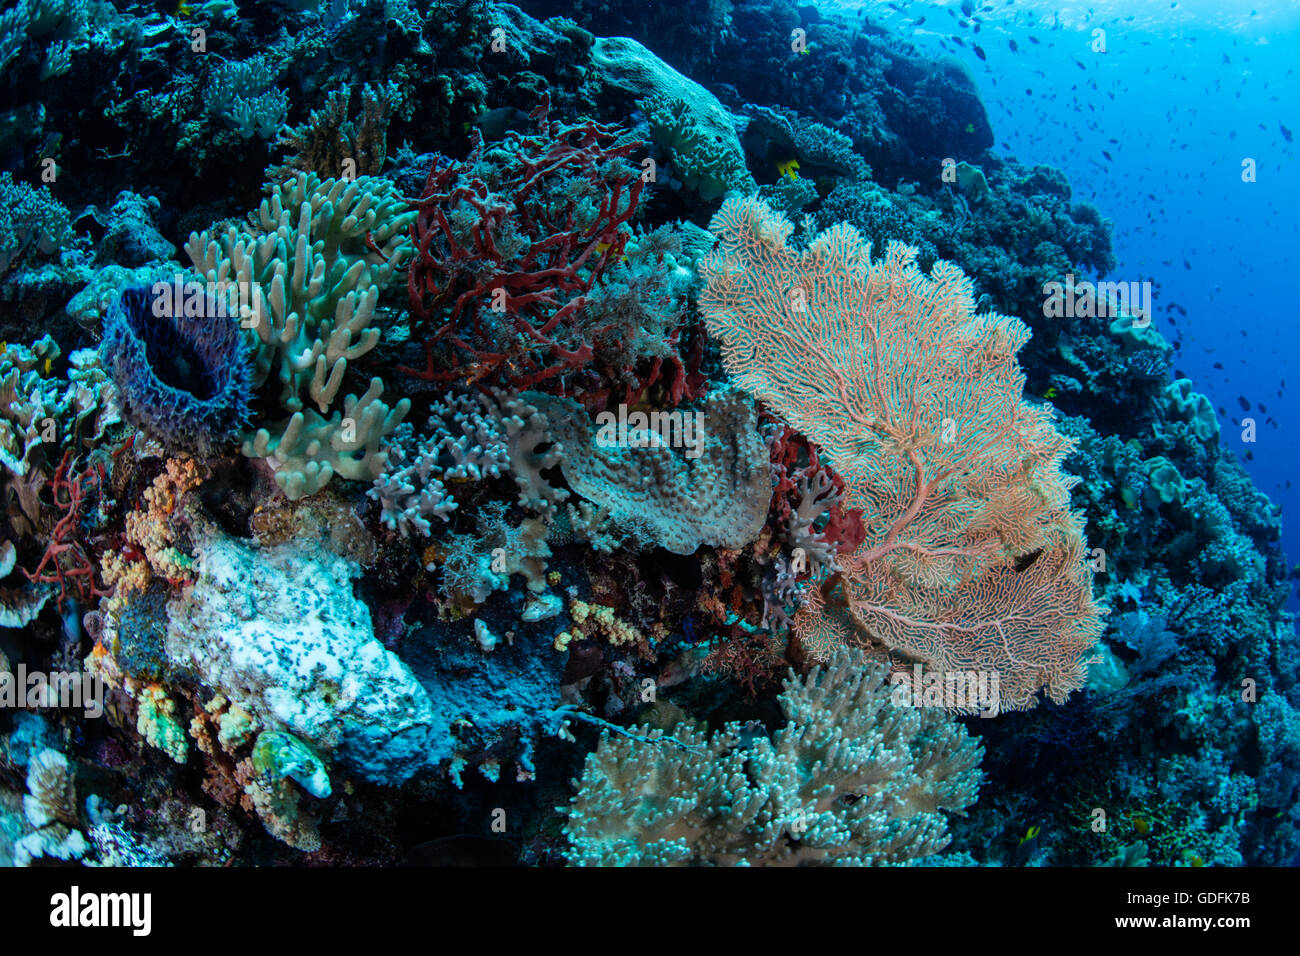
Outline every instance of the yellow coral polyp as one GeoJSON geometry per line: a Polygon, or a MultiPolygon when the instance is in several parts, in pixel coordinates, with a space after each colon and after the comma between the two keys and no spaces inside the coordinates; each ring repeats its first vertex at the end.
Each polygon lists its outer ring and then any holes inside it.
{"type": "Polygon", "coordinates": [[[166,753],[174,761],[179,764],[186,763],[187,747],[184,731],[174,717],[175,703],[167,695],[164,689],[158,684],[147,684],[137,694],[138,707],[137,730],[147,742],[166,753]]]}
{"type": "MultiPolygon", "coordinates": [[[[584,625],[591,621],[590,630],[604,637],[608,643],[614,646],[620,646],[636,644],[644,640],[644,635],[632,625],[618,619],[612,607],[590,603],[575,599],[570,604],[569,612],[582,637],[592,636],[584,625]]],[[[563,634],[556,638],[556,650],[564,650],[559,641],[563,634]]],[[[572,634],[564,644],[574,639],[572,634]]]]}

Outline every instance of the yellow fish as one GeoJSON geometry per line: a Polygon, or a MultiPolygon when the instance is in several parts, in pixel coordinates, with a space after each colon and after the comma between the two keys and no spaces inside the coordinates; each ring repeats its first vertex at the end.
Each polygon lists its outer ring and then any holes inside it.
{"type": "Polygon", "coordinates": [[[1050,386],[1044,393],[1044,397],[1048,399],[1053,399],[1057,396],[1058,392],[1055,386],[1050,386]]]}
{"type": "Polygon", "coordinates": [[[797,160],[792,158],[782,163],[777,163],[776,168],[781,176],[794,180],[799,178],[797,171],[799,168],[799,164],[797,160]]]}
{"type": "Polygon", "coordinates": [[[1025,836],[1020,839],[1019,845],[1023,845],[1037,837],[1041,831],[1041,827],[1036,825],[1028,828],[1025,836]]]}
{"type": "Polygon", "coordinates": [[[43,377],[47,377],[51,374],[52,366],[52,359],[48,358],[44,359],[42,367],[43,371],[42,372],[43,377]]]}
{"type": "MultiPolygon", "coordinates": [[[[604,242],[598,242],[596,245],[596,252],[603,255],[609,247],[610,249],[610,243],[604,242]]],[[[625,254],[620,257],[624,263],[628,263],[628,258],[625,254]]]]}

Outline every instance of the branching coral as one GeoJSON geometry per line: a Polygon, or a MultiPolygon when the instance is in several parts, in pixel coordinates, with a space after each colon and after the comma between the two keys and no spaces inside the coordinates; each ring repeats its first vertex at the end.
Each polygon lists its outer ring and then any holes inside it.
{"type": "Polygon", "coordinates": [[[58,604],[62,610],[71,597],[87,606],[95,597],[106,594],[97,581],[95,564],[88,555],[82,537],[83,512],[88,502],[88,491],[93,483],[95,496],[101,492],[104,478],[103,465],[92,465],[77,474],[72,473],[73,455],[69,451],[64,456],[50,484],[55,507],[63,511],[51,530],[45,551],[40,561],[32,571],[22,570],[29,581],[43,585],[58,584],[58,604]]]}
{"type": "Polygon", "coordinates": [[[801,255],[786,247],[792,225],[758,201],[729,199],[711,224],[720,247],[703,265],[707,285],[700,302],[710,330],[722,339],[724,362],[739,382],[826,451],[848,484],[847,505],[862,508],[868,535],[855,552],[837,557],[838,574],[800,610],[794,631],[815,655],[842,641],[879,642],[943,670],[998,670],[1004,708],[1031,708],[1041,688],[1058,702],[1083,683],[1087,654],[1102,627],[1082,553],[1081,519],[1069,510],[1069,487],[1059,465],[1073,444],[1054,429],[1048,408],[1027,404],[1015,354],[1029,337],[1024,324],[1002,315],[974,315],[970,281],[953,265],[939,262],[928,279],[917,270],[911,248],[895,243],[876,261],[857,231],[843,224],[818,235],[801,255]]]}
{"type": "Polygon", "coordinates": [[[511,576],[517,574],[524,576],[529,591],[537,595],[547,590],[546,559],[552,554],[547,543],[548,526],[537,518],[528,518],[515,527],[506,520],[504,504],[492,503],[484,507],[476,520],[476,534],[452,535],[446,547],[446,555],[441,565],[445,589],[454,597],[476,605],[484,603],[493,591],[507,590],[511,576]]]}
{"type": "Polygon", "coordinates": [[[618,144],[620,132],[590,121],[571,126],[547,120],[547,103],[533,113],[539,129],[533,136],[510,133],[502,149],[489,149],[480,136],[467,162],[434,166],[419,200],[419,214],[412,231],[417,253],[407,275],[411,310],[427,332],[425,370],[406,370],[429,380],[471,379],[528,388],[587,366],[594,357],[592,338],[606,330],[583,329],[580,320],[594,286],[607,267],[621,258],[629,236],[624,226],[635,213],[644,182],[627,160],[641,148],[634,142],[618,144]]]}
{"type": "Polygon", "coordinates": [[[776,484],[772,502],[772,515],[783,533],[792,559],[801,567],[795,573],[803,573],[814,567],[832,569],[837,553],[853,553],[865,538],[861,509],[847,509],[842,506],[846,493],[843,478],[827,463],[822,461],[818,448],[789,426],[776,426],[769,440],[773,475],[776,484]]]}
{"type": "Polygon", "coordinates": [[[361,114],[355,119],[348,114],[353,91],[349,88],[332,91],[321,110],[314,110],[306,123],[282,131],[276,145],[292,151],[282,164],[269,168],[265,177],[271,181],[282,181],[301,172],[313,172],[322,176],[364,175],[371,176],[381,173],[387,154],[387,131],[394,109],[403,101],[398,84],[390,83],[374,87],[367,83],[360,90],[361,114]]]}
{"type": "Polygon", "coordinates": [[[428,423],[429,437],[415,446],[409,427],[403,425],[388,450],[390,465],[367,493],[381,504],[381,518],[388,527],[409,536],[413,530],[424,536],[431,535],[431,516],[446,522],[457,505],[445,483],[479,481],[511,474],[519,489],[518,503],[548,517],[568,493],[551,486],[540,473],[558,463],[561,453],[547,429],[547,423],[536,407],[517,395],[497,389],[489,393],[449,394],[431,406],[433,414],[428,423]]]}
{"type": "Polygon", "coordinates": [[[554,648],[562,652],[573,640],[592,637],[596,635],[603,636],[611,646],[635,646],[645,642],[645,637],[637,628],[619,619],[612,607],[575,600],[570,603],[569,612],[574,624],[574,631],[561,632],[555,639],[554,648]]]}
{"type": "Polygon", "coordinates": [[[959,813],[976,801],[982,750],[960,725],[935,710],[894,706],[886,680],[888,667],[868,661],[860,652],[842,648],[802,680],[791,673],[778,700],[787,723],[770,737],[733,721],[711,736],[696,726],[680,723],[669,736],[644,726],[619,737],[606,733],[587,761],[566,822],[570,862],[581,865],[878,865],[904,863],[938,853],[948,842],[944,812],[959,813]]]}
{"type": "MultiPolygon", "coordinates": [[[[15,182],[10,171],[0,172],[0,276],[5,275],[12,267],[33,255],[52,256],[72,239],[71,217],[67,209],[55,199],[46,186],[34,187],[22,182],[15,182]]],[[[4,53],[0,49],[0,60],[4,53]]]]}

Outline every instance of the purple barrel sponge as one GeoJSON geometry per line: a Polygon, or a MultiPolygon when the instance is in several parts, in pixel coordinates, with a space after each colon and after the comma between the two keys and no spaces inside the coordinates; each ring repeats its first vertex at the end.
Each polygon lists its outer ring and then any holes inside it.
{"type": "Polygon", "coordinates": [[[161,443],[170,451],[206,455],[235,437],[248,421],[251,373],[247,345],[233,312],[197,284],[183,285],[179,282],[125,287],[106,313],[100,354],[119,390],[125,419],[161,443]]]}

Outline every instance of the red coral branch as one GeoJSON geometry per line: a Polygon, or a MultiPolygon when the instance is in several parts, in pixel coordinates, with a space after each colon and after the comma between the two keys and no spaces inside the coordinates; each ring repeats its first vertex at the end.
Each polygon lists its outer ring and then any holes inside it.
{"type": "Polygon", "coordinates": [[[628,236],[623,227],[635,214],[644,183],[634,171],[617,165],[640,147],[635,141],[617,145],[620,131],[589,121],[570,126],[547,120],[549,100],[531,114],[539,127],[535,135],[512,134],[507,146],[515,160],[502,181],[492,186],[469,171],[483,162],[485,145],[477,130],[475,147],[466,163],[433,167],[421,196],[413,202],[420,210],[411,230],[416,252],[408,271],[408,293],[414,317],[427,331],[425,369],[401,368],[404,373],[429,381],[492,379],[522,389],[587,366],[593,359],[593,340],[610,328],[588,330],[580,341],[572,329],[587,304],[587,296],[609,263],[620,260],[628,236]],[[601,196],[598,211],[583,224],[578,224],[579,197],[573,179],[586,184],[588,194],[601,196]],[[495,312],[501,323],[490,328],[485,320],[495,312]],[[566,184],[567,203],[552,188],[566,184]],[[467,229],[461,219],[468,214],[476,219],[467,229]],[[445,307],[446,320],[436,324],[445,307]]]}
{"type": "Polygon", "coordinates": [[[827,511],[827,521],[816,536],[833,554],[850,554],[857,550],[866,537],[862,508],[845,509],[840,502],[845,496],[845,479],[828,463],[823,462],[817,445],[791,427],[782,424],[769,443],[773,476],[776,480],[769,523],[777,531],[786,528],[794,511],[802,502],[803,489],[827,488],[818,500],[833,496],[836,500],[827,511]]]}
{"type": "Polygon", "coordinates": [[[59,585],[58,607],[63,611],[70,587],[79,603],[89,604],[94,598],[111,594],[100,587],[96,579],[96,566],[76,538],[80,527],[88,483],[93,479],[97,494],[106,475],[102,464],[93,465],[73,477],[68,477],[72,462],[72,451],[67,451],[50,483],[55,507],[63,509],[63,514],[52,529],[49,542],[40,562],[33,571],[21,569],[29,581],[59,585]]]}

